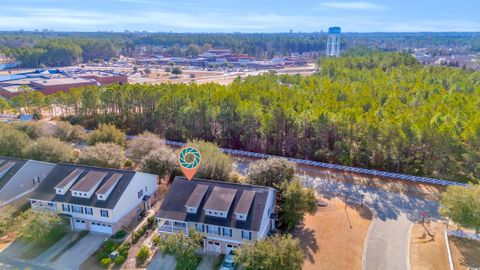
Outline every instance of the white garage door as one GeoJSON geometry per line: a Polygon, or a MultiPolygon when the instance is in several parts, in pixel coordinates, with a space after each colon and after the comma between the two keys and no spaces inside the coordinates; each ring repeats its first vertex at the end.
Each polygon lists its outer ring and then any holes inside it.
{"type": "Polygon", "coordinates": [[[79,230],[85,230],[86,228],[86,224],[84,220],[76,219],[73,220],[74,225],[74,229],[79,230]]]}
{"type": "Polygon", "coordinates": [[[207,245],[206,247],[207,251],[218,253],[222,252],[221,251],[221,248],[220,243],[212,241],[207,241],[207,245]]]}
{"type": "Polygon", "coordinates": [[[91,222],[90,225],[90,231],[104,233],[108,234],[112,234],[112,227],[111,225],[97,222],[91,222]]]}

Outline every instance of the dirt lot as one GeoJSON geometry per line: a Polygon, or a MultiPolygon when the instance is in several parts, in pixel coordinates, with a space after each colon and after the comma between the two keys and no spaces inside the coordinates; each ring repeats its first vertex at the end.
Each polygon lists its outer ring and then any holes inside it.
{"type": "Polygon", "coordinates": [[[315,215],[306,215],[303,227],[299,228],[294,232],[294,236],[301,240],[301,245],[305,255],[303,270],[332,269],[362,269],[362,258],[364,245],[370,223],[371,223],[372,215],[368,209],[358,206],[346,206],[339,198],[328,201],[329,205],[326,207],[320,207],[315,215]]]}
{"type": "Polygon", "coordinates": [[[453,259],[454,267],[457,270],[466,270],[470,268],[480,268],[480,241],[471,240],[462,238],[453,237],[449,237],[449,241],[452,255],[453,259]]]}
{"type": "Polygon", "coordinates": [[[444,234],[445,225],[440,223],[432,222],[429,224],[425,223],[425,227],[420,224],[415,224],[412,229],[410,241],[410,264],[412,270],[419,269],[449,270],[448,252],[447,252],[444,234]]]}
{"type": "Polygon", "coordinates": [[[13,232],[11,232],[1,237],[0,238],[0,251],[1,251],[10,245],[17,237],[17,233],[13,232]]]}

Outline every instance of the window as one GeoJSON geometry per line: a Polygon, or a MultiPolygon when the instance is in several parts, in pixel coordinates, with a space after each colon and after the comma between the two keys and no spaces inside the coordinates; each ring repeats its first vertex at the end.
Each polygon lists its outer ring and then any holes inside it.
{"type": "Polygon", "coordinates": [[[209,225],[207,225],[207,229],[209,234],[214,234],[221,235],[220,231],[220,227],[209,225]]]}
{"type": "Polygon", "coordinates": [[[202,232],[203,234],[204,230],[204,225],[202,224],[195,224],[195,230],[198,232],[202,232]]]}
{"type": "Polygon", "coordinates": [[[145,192],[148,192],[148,189],[146,185],[145,188],[145,192]]]}
{"type": "Polygon", "coordinates": [[[139,212],[142,210],[140,205],[138,205],[137,208],[136,212],[138,213],[139,212]]]}
{"type": "Polygon", "coordinates": [[[71,210],[70,209],[70,205],[64,204],[62,204],[62,210],[65,212],[70,212],[71,210]]]}
{"type": "Polygon", "coordinates": [[[232,229],[228,228],[223,228],[223,236],[232,237],[232,229]]]}
{"type": "Polygon", "coordinates": [[[253,234],[249,231],[242,231],[242,239],[251,240],[251,234],[253,234]]]}
{"type": "Polygon", "coordinates": [[[109,215],[108,210],[101,209],[100,212],[101,217],[109,217],[109,215]]]}
{"type": "Polygon", "coordinates": [[[54,205],[54,203],[53,202],[48,202],[47,204],[49,207],[53,207],[54,205]]]}
{"type": "Polygon", "coordinates": [[[141,198],[143,195],[143,190],[138,191],[138,195],[137,193],[138,198],[141,198]]]}
{"type": "Polygon", "coordinates": [[[83,214],[84,213],[83,211],[83,207],[74,205],[72,205],[72,212],[77,213],[83,214]]]}
{"type": "Polygon", "coordinates": [[[174,226],[179,227],[186,227],[186,224],[182,222],[176,221],[174,221],[174,226]]]}
{"type": "Polygon", "coordinates": [[[93,209],[89,207],[85,207],[85,214],[89,215],[93,215],[93,209]]]}

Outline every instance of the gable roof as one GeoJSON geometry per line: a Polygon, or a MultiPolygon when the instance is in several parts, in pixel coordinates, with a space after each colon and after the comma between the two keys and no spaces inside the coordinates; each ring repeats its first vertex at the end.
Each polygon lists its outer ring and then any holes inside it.
{"type": "Polygon", "coordinates": [[[2,167],[11,162],[15,162],[15,164],[10,168],[8,170],[1,178],[0,176],[0,191],[15,175],[28,161],[28,160],[14,158],[6,157],[0,157],[0,167],[2,167]]]}
{"type": "Polygon", "coordinates": [[[190,181],[183,177],[176,177],[171,185],[170,189],[157,214],[157,217],[167,219],[190,222],[195,222],[219,226],[235,228],[254,231],[259,231],[266,206],[268,195],[270,191],[274,189],[268,187],[240,184],[228,182],[198,179],[193,179],[190,181]],[[224,189],[231,189],[236,190],[236,194],[233,199],[226,218],[209,216],[205,215],[204,208],[212,193],[215,187],[217,191],[224,189]],[[246,221],[236,220],[234,211],[239,203],[244,191],[254,191],[255,195],[246,221]],[[187,213],[185,206],[191,195],[197,185],[204,185],[208,186],[208,190],[201,201],[196,214],[187,213]]]}
{"type": "Polygon", "coordinates": [[[122,196],[125,190],[137,172],[131,171],[115,169],[93,167],[89,166],[68,164],[61,163],[56,165],[54,169],[48,174],[44,180],[30,197],[30,199],[36,200],[62,202],[80,205],[100,208],[113,209],[122,196]],[[118,173],[122,174],[122,176],[112,191],[107,200],[97,200],[97,196],[92,196],[89,198],[85,198],[72,196],[71,192],[67,191],[64,195],[57,194],[55,188],[59,183],[76,169],[84,170],[75,181],[74,185],[78,183],[83,177],[91,171],[106,173],[106,177],[104,177],[99,185],[100,187],[113,175],[118,173]]]}

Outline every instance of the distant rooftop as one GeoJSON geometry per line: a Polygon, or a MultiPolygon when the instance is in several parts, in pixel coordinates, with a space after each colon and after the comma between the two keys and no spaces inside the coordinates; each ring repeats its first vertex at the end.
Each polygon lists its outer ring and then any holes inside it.
{"type": "Polygon", "coordinates": [[[88,83],[96,83],[91,80],[80,78],[74,78],[64,77],[66,78],[61,78],[49,79],[34,81],[37,84],[44,86],[67,85],[69,84],[88,83]]]}

